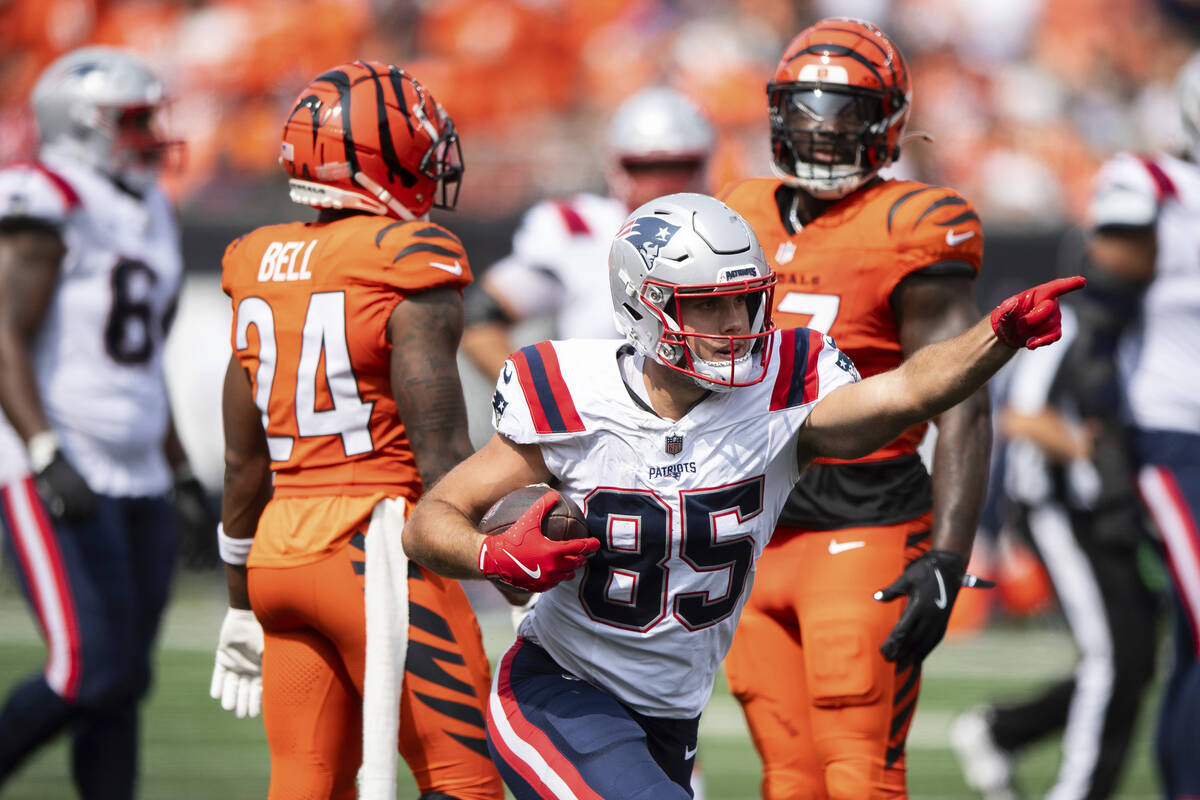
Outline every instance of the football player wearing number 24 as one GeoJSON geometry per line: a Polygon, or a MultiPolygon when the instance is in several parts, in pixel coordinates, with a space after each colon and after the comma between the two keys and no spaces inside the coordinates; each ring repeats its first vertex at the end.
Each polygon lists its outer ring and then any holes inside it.
{"type": "Polygon", "coordinates": [[[162,112],[167,99],[163,82],[132,52],[90,46],[70,52],[46,67],[31,95],[40,143],[37,159],[0,170],[0,434],[0,518],[47,645],[46,669],[12,689],[0,714],[0,783],[57,732],[72,732],[72,778],[83,797],[130,798],[135,792],[140,701],[151,683],[151,648],[167,598],[178,546],[179,525],[211,530],[201,485],[194,479],[172,423],[163,368],[163,349],[180,288],[183,264],[174,214],[157,178],[183,144],[166,137],[162,112]]]}
{"type": "Polygon", "coordinates": [[[431,207],[454,208],[463,167],[453,119],[413,76],[396,66],[359,60],[328,69],[301,90],[283,126],[280,163],[288,174],[292,201],[321,209],[315,222],[263,226],[228,245],[221,281],[233,304],[233,352],[223,387],[226,470],[219,548],[226,567],[230,606],[220,636],[210,694],[240,718],[262,710],[271,758],[270,800],[304,797],[375,799],[396,796],[397,743],[423,797],[460,800],[502,800],[504,787],[486,749],[482,714],[490,675],[478,625],[460,584],[406,562],[396,532],[382,531],[384,518],[401,521],[423,491],[472,451],[455,357],[463,325],[462,288],[472,280],[466,253],[457,235],[428,219],[431,207]]]}
{"type": "Polygon", "coordinates": [[[747,222],[725,204],[705,195],[677,193],[636,208],[617,233],[609,255],[613,308],[625,339],[542,342],[514,353],[502,371],[493,399],[496,433],[485,446],[448,473],[420,502],[402,532],[408,556],[447,577],[496,578],[543,595],[497,668],[488,705],[488,743],[505,781],[516,797],[687,798],[699,720],[752,582],[753,570],[793,484],[814,458],[862,456],[972,394],[1021,347],[1041,347],[1061,335],[1057,296],[1083,285],[1081,277],[1054,281],[1011,298],[959,336],[920,349],[896,369],[864,379],[827,336],[809,329],[775,330],[770,307],[776,278],[747,222]],[[583,508],[592,538],[550,543],[538,530],[553,495],[535,504],[504,533],[486,537],[477,530],[478,520],[495,501],[521,486],[549,482],[583,508]]]}

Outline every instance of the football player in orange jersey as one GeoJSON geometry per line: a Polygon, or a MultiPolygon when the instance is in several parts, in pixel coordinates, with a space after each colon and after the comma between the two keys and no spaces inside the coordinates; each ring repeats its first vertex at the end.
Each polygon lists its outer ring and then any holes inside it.
{"type": "MultiPolygon", "coordinates": [[[[916,703],[922,661],[944,634],[972,547],[986,483],[991,430],[987,394],[982,390],[938,417],[932,481],[916,451],[926,425],[917,426],[869,456],[849,462],[819,458],[795,487],[766,552],[725,665],[731,689],[741,703],[764,766],[764,798],[900,798],[905,796],[905,741],[916,703]]],[[[779,328],[806,326],[829,333],[865,376],[885,372],[926,344],[962,333],[979,317],[972,290],[983,252],[981,223],[969,202],[950,189],[878,176],[898,156],[910,106],[910,81],[903,55],[879,28],[861,20],[836,18],[822,20],[798,35],[787,48],[767,89],[773,160],[778,179],[747,179],[724,188],[721,198],[752,224],[779,279],[773,306],[779,328]]]]}
{"type": "Polygon", "coordinates": [[[239,716],[257,714],[260,695],[271,759],[270,798],[354,798],[360,765],[361,797],[395,797],[396,741],[425,799],[485,800],[504,796],[499,777],[488,756],[482,717],[490,679],[479,628],[461,586],[404,559],[397,528],[424,489],[472,452],[455,356],[463,324],[461,290],[472,278],[459,237],[427,219],[431,206],[454,208],[463,168],[453,122],[425,88],[395,65],[360,61],[331,68],[303,88],[283,127],[281,160],[295,202],[321,208],[316,222],[266,225],[231,243],[224,256],[222,286],[233,303],[233,349],[222,396],[227,458],[222,528],[217,535],[227,574],[231,607],[222,626],[211,693],[239,716]],[[373,704],[371,683],[389,668],[389,659],[399,660],[390,688],[373,704]],[[386,764],[369,760],[382,747],[386,764]]]}

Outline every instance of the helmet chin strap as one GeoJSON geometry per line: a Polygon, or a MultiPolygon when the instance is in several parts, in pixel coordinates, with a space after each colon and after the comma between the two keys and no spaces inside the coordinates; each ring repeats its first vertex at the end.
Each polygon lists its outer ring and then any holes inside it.
{"type": "Polygon", "coordinates": [[[381,202],[401,219],[408,221],[413,221],[417,218],[411,211],[399,202],[380,184],[364,173],[360,171],[355,173],[353,177],[354,181],[372,193],[381,202]]]}

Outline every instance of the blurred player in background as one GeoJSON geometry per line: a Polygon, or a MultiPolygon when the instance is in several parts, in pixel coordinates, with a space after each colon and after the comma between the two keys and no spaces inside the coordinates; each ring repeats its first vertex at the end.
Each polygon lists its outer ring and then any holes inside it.
{"type": "Polygon", "coordinates": [[[31,96],[41,144],[37,160],[0,170],[0,403],[12,429],[0,422],[0,515],[24,590],[34,608],[49,651],[45,671],[15,687],[0,714],[0,781],[11,774],[33,751],[63,729],[72,731],[72,775],[83,798],[131,798],[137,773],[138,706],[150,683],[150,651],[167,597],[177,549],[177,524],[171,492],[190,525],[204,524],[204,497],[174,432],[163,372],[163,346],[174,312],[183,266],[174,214],[156,182],[161,169],[180,143],[164,139],[161,116],[164,85],[138,58],[119,50],[90,46],[63,56],[44,71],[31,96]]]}
{"type": "Polygon", "coordinates": [[[358,768],[363,765],[361,797],[395,797],[396,741],[425,799],[491,800],[503,797],[500,779],[488,756],[482,718],[490,673],[474,614],[460,585],[406,561],[397,534],[389,539],[381,530],[383,518],[402,520],[424,490],[472,452],[455,358],[462,327],[462,288],[472,280],[467,258],[458,236],[427,220],[431,207],[454,208],[463,171],[455,125],[427,90],[397,66],[359,61],[329,69],[302,90],[284,125],[281,158],[295,202],[322,209],[315,222],[263,226],[228,245],[221,283],[233,303],[233,350],[224,385],[226,468],[220,552],[227,566],[230,606],[220,636],[211,694],[239,716],[258,714],[259,689],[271,759],[270,799],[355,797],[358,768]]]}
{"type": "MultiPolygon", "coordinates": [[[[762,794],[768,799],[905,797],[905,743],[919,691],[921,663],[944,634],[971,550],[986,485],[991,432],[987,394],[981,391],[938,416],[932,481],[915,449],[927,428],[922,422],[871,454],[853,461],[820,458],[795,485],[763,560],[725,667],[731,689],[741,703],[764,766],[762,794]]],[[[951,189],[879,177],[879,171],[898,159],[911,101],[910,79],[903,56],[886,34],[867,21],[836,18],[818,22],[791,41],[767,87],[773,160],[778,179],[753,179],[731,184],[720,196],[752,224],[779,279],[773,312],[780,328],[806,326],[830,334],[867,377],[893,368],[922,346],[962,333],[978,316],[972,287],[982,259],[982,229],[971,204],[951,189]]]]}
{"type": "Polygon", "coordinates": [[[676,194],[654,200],[633,212],[614,240],[609,263],[613,308],[625,339],[546,341],[520,350],[504,365],[494,396],[496,433],[486,445],[453,470],[424,497],[403,532],[406,552],[445,575],[499,579],[522,589],[544,592],[497,669],[488,708],[488,744],[516,798],[687,798],[699,720],[754,578],[754,566],[799,475],[816,456],[852,457],[870,452],[903,430],[973,393],[1019,347],[1045,344],[1058,338],[1057,294],[1083,284],[1080,278],[1047,284],[1010,299],[959,337],[924,348],[896,369],[861,381],[851,361],[817,330],[775,331],[769,307],[776,278],[747,222],[718,200],[701,194],[676,194]],[[584,509],[590,536],[554,542],[541,535],[540,523],[556,496],[550,491],[502,534],[483,537],[475,525],[499,497],[534,482],[551,482],[584,509]]]}
{"type": "Polygon", "coordinates": [[[1057,800],[1110,798],[1126,762],[1145,690],[1154,674],[1157,596],[1143,582],[1137,552],[1146,537],[1124,439],[1115,419],[1085,416],[1094,406],[1086,376],[1096,369],[1078,343],[1078,319],[1069,302],[1064,304],[1062,346],[1017,355],[1007,370],[999,416],[1006,461],[1002,471],[1008,521],[1029,535],[1047,571],[1080,656],[1071,673],[1025,699],[994,704],[961,714],[950,729],[950,741],[962,765],[967,784],[989,800],[1015,800],[1019,795],[1013,784],[1017,752],[1057,732],[1063,735],[1057,780],[1046,796],[1057,800]]]}
{"type": "Polygon", "coordinates": [[[1166,796],[1174,798],[1200,797],[1200,759],[1196,758],[1200,732],[1200,254],[1200,53],[1187,62],[1176,80],[1187,150],[1182,156],[1120,154],[1105,164],[1098,175],[1091,206],[1090,287],[1080,298],[1081,331],[1098,363],[1107,365],[1088,374],[1100,414],[1120,414],[1132,429],[1139,492],[1160,533],[1175,597],[1176,648],[1158,728],[1158,751],[1166,796]]]}
{"type": "Polygon", "coordinates": [[[486,270],[480,282],[468,292],[467,327],[463,336],[463,351],[491,382],[514,349],[509,332],[514,323],[553,313],[557,338],[608,338],[615,333],[605,267],[612,238],[630,211],[655,197],[676,192],[706,190],[707,164],[716,143],[711,123],[691,100],[671,88],[647,87],[623,101],[610,122],[606,142],[608,197],[585,193],[538,203],[526,212],[514,236],[512,253],[486,270]]]}

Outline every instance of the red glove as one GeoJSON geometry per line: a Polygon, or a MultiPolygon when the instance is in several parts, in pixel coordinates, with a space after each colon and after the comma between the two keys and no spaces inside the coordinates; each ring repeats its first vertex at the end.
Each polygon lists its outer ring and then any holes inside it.
{"type": "Polygon", "coordinates": [[[541,531],[541,521],[557,502],[558,493],[552,490],[547,492],[527,510],[505,531],[484,538],[479,553],[479,568],[484,577],[502,582],[519,589],[535,592],[542,592],[565,580],[573,578],[575,571],[585,563],[587,556],[599,549],[601,542],[591,537],[561,541],[553,541],[545,538],[541,531]]]}
{"type": "Polygon", "coordinates": [[[1080,275],[1048,282],[1024,291],[1005,300],[991,312],[990,319],[996,336],[1002,343],[1015,348],[1026,347],[1031,350],[1056,341],[1061,337],[1061,314],[1056,297],[1083,287],[1087,280],[1080,275]]]}

